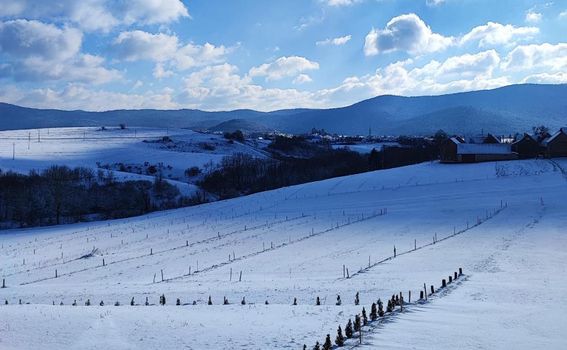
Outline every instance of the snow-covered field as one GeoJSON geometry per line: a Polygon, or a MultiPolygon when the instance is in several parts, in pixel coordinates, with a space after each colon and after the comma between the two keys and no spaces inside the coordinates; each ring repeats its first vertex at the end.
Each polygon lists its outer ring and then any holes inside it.
{"type": "Polygon", "coordinates": [[[349,150],[363,154],[368,154],[374,149],[381,151],[385,147],[400,147],[400,144],[396,142],[382,142],[380,143],[364,143],[348,145],[336,144],[332,145],[333,149],[341,149],[345,148],[349,150]]]}
{"type": "Polygon", "coordinates": [[[337,326],[344,323],[380,297],[383,301],[395,293],[412,291],[412,302],[424,284],[439,286],[441,280],[462,266],[465,276],[446,293],[437,294],[428,304],[408,306],[407,311],[365,331],[362,348],[397,349],[503,349],[567,349],[567,265],[567,200],[567,180],[560,168],[567,169],[567,161],[530,160],[526,161],[456,165],[429,163],[305,184],[221,202],[115,221],[0,232],[0,272],[8,287],[0,290],[0,301],[8,300],[9,305],[0,305],[0,349],[258,349],[279,348],[298,349],[322,341],[328,332],[334,340],[337,326]],[[146,296],[153,305],[163,293],[167,299],[167,306],[143,306],[146,296]],[[360,292],[361,306],[354,306],[355,292],[360,292]],[[343,265],[348,268],[351,278],[343,279],[343,265]],[[338,293],[344,302],[341,306],[334,305],[338,293]],[[393,255],[395,245],[398,257],[375,264],[393,255]],[[94,257],[80,258],[94,249],[94,257]],[[175,306],[176,298],[189,305],[175,306]],[[129,306],[132,296],[140,306],[129,306]],[[226,296],[232,305],[220,305],[226,296]],[[95,306],[82,306],[88,298],[95,306]],[[323,305],[314,305],[318,295],[323,305]],[[214,305],[206,305],[210,295],[214,305]],[[248,304],[239,305],[244,296],[248,304]],[[439,242],[430,245],[435,235],[439,242]],[[71,306],[75,299],[80,306],[71,306]]]}
{"type": "Polygon", "coordinates": [[[220,135],[205,134],[183,129],[129,128],[123,130],[118,127],[103,129],[93,127],[0,131],[0,169],[26,173],[32,170],[42,170],[54,164],[75,167],[81,166],[96,169],[107,168],[113,171],[116,178],[122,180],[153,179],[152,175],[146,172],[148,165],[158,166],[161,162],[164,177],[187,194],[195,190],[194,186],[184,173],[186,169],[197,166],[202,170],[208,167],[217,165],[224,157],[238,152],[250,154],[257,157],[265,156],[264,152],[253,145],[237,143],[230,143],[220,135]],[[169,137],[172,142],[159,142],[164,137],[169,137]],[[119,164],[132,167],[130,169],[120,168],[119,164]]]}

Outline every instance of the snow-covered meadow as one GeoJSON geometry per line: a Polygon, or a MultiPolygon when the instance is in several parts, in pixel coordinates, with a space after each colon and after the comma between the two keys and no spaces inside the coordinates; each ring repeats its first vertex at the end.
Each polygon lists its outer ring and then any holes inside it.
{"type": "Polygon", "coordinates": [[[192,167],[198,167],[202,170],[216,166],[225,156],[237,153],[244,153],[259,157],[266,157],[260,146],[249,143],[228,142],[222,135],[206,134],[184,129],[166,129],[137,127],[122,129],[118,127],[110,127],[103,129],[96,127],[76,127],[70,128],[37,129],[0,131],[0,170],[26,173],[32,170],[42,170],[54,164],[72,167],[86,167],[94,169],[112,170],[116,179],[123,180],[154,179],[146,170],[150,165],[156,167],[161,163],[164,178],[176,186],[185,194],[190,194],[197,189],[192,180],[185,175],[185,170],[192,167]],[[164,142],[164,136],[172,141],[164,142]]]}
{"type": "Polygon", "coordinates": [[[504,349],[567,348],[567,302],[563,301],[567,288],[567,237],[563,231],[567,222],[567,180],[562,169],[567,169],[567,161],[530,160],[509,162],[455,165],[429,163],[315,182],[224,201],[115,221],[0,232],[0,273],[8,287],[0,290],[0,301],[8,300],[9,305],[0,305],[0,349],[180,349],[255,349],[278,348],[300,349],[322,341],[328,332],[334,340],[337,328],[380,297],[383,301],[395,293],[412,291],[412,302],[424,284],[439,286],[442,279],[462,267],[466,275],[446,293],[439,294],[426,304],[409,306],[405,312],[365,332],[362,348],[398,349],[415,348],[504,349]],[[167,306],[143,306],[146,296],[153,305],[163,293],[167,299],[167,306]],[[360,306],[353,305],[356,292],[360,292],[360,306]],[[342,296],[342,306],[335,306],[336,295],[342,296]],[[343,279],[343,265],[352,278],[343,279]],[[398,257],[389,260],[395,245],[398,257]],[[320,297],[323,305],[315,306],[315,297],[320,297]],[[176,298],[189,305],[175,306],[176,298]],[[226,296],[232,305],[220,305],[226,296]],[[138,306],[129,306],[132,296],[138,306]],[[214,305],[206,305],[210,295],[214,305]],[[89,298],[93,306],[83,306],[89,298]],[[248,304],[239,305],[244,296],[248,304]]]}

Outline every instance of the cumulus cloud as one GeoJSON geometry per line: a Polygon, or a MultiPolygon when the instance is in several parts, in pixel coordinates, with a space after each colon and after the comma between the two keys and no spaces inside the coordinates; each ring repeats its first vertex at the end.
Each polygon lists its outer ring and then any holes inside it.
{"type": "Polygon", "coordinates": [[[531,39],[540,32],[537,27],[517,27],[509,24],[505,25],[493,22],[488,22],[487,24],[475,27],[468,33],[461,37],[460,42],[462,44],[477,42],[479,47],[484,47],[507,44],[508,45],[513,45],[518,41],[531,39]]]}
{"type": "Polygon", "coordinates": [[[465,54],[458,56],[452,56],[441,62],[434,60],[420,68],[414,68],[410,73],[413,78],[417,80],[429,81],[433,81],[437,83],[446,82],[463,79],[471,79],[490,78],[495,68],[497,68],[501,61],[498,54],[494,49],[474,54],[465,54]]]}
{"type": "Polygon", "coordinates": [[[553,44],[546,43],[542,44],[536,44],[516,46],[507,56],[503,66],[504,68],[512,70],[528,70],[540,68],[556,71],[566,71],[567,69],[567,43],[563,43],[553,44]]]}
{"type": "Polygon", "coordinates": [[[203,45],[198,45],[190,43],[179,48],[175,57],[175,61],[179,69],[186,69],[223,62],[225,58],[232,50],[232,48],[228,48],[223,45],[217,46],[207,43],[203,45]]]}
{"type": "Polygon", "coordinates": [[[311,77],[309,75],[305,74],[300,74],[293,80],[293,84],[299,85],[302,84],[308,83],[313,81],[311,77]]]}
{"type": "Polygon", "coordinates": [[[344,6],[348,6],[352,5],[361,1],[362,0],[321,0],[321,1],[329,6],[338,7],[344,6]]]}
{"type": "Polygon", "coordinates": [[[178,102],[189,108],[201,108],[214,110],[223,109],[254,108],[260,110],[270,110],[302,106],[317,107],[322,107],[324,102],[314,99],[312,93],[291,89],[285,89],[265,88],[253,83],[249,75],[241,76],[236,66],[225,63],[221,65],[206,67],[199,71],[191,73],[184,81],[186,86],[183,91],[177,98],[178,102]]]}
{"type": "Polygon", "coordinates": [[[398,16],[393,18],[389,21],[384,29],[380,30],[372,29],[366,37],[364,49],[365,55],[372,56],[381,53],[385,53],[395,51],[403,51],[414,54],[420,54],[430,52],[440,51],[453,44],[454,38],[450,37],[446,37],[440,34],[433,33],[430,27],[426,25],[424,21],[415,14],[411,13],[398,16]]]}
{"type": "Polygon", "coordinates": [[[20,0],[16,1],[0,0],[0,11],[0,16],[23,16],[36,19],[47,17],[57,21],[74,23],[85,30],[93,31],[98,30],[107,31],[119,25],[146,24],[159,24],[168,23],[190,15],[182,0],[131,0],[125,1],[103,0],[53,0],[49,1],[41,0],[20,0]]]}
{"type": "Polygon", "coordinates": [[[432,61],[422,66],[410,68],[411,61],[396,62],[377,70],[375,74],[364,78],[363,83],[376,94],[391,93],[405,95],[427,95],[493,88],[509,84],[511,82],[505,77],[498,77],[493,73],[498,66],[500,61],[498,54],[493,49],[475,54],[468,54],[450,57],[443,61],[432,61]]]}
{"type": "Polygon", "coordinates": [[[25,2],[23,1],[5,0],[0,0],[0,16],[6,17],[18,15],[22,13],[24,11],[25,7],[25,2]]]}
{"type": "Polygon", "coordinates": [[[82,33],[78,30],[69,28],[61,29],[53,25],[43,23],[39,21],[19,19],[19,20],[0,22],[0,52],[15,58],[37,57],[49,60],[70,58],[79,52],[82,41],[82,33]]]}
{"type": "Polygon", "coordinates": [[[526,22],[531,23],[536,23],[540,22],[542,18],[542,14],[537,12],[532,11],[534,10],[530,10],[526,13],[525,20],[526,22]]]}
{"type": "Polygon", "coordinates": [[[249,75],[252,77],[266,77],[266,80],[279,80],[288,77],[292,77],[309,70],[315,70],[319,69],[319,63],[311,61],[303,57],[295,56],[286,57],[284,56],[271,63],[263,64],[257,67],[250,68],[249,75]]]}
{"type": "Polygon", "coordinates": [[[431,7],[438,6],[446,2],[446,0],[426,0],[426,5],[431,7]]]}
{"type": "Polygon", "coordinates": [[[181,45],[177,36],[162,33],[154,34],[138,30],[120,33],[113,43],[116,56],[122,60],[131,61],[147,60],[162,63],[161,65],[157,65],[154,71],[154,76],[163,78],[167,72],[164,68],[164,64],[174,65],[178,70],[183,70],[223,62],[231,49],[224,46],[217,46],[207,43],[203,45],[198,45],[190,43],[185,45],[181,45]]]}
{"type": "Polygon", "coordinates": [[[317,41],[316,44],[318,46],[325,46],[329,45],[340,46],[344,45],[351,40],[352,36],[351,35],[347,35],[345,36],[334,38],[329,38],[321,41],[317,41]]]}
{"type": "Polygon", "coordinates": [[[160,33],[156,34],[149,33],[139,30],[133,31],[123,32],[114,40],[113,45],[116,51],[115,52],[118,57],[127,61],[150,60],[158,62],[167,60],[174,56],[177,51],[178,45],[178,37],[160,33]]]}
{"type": "Polygon", "coordinates": [[[567,72],[557,72],[555,73],[541,73],[530,75],[523,79],[522,83],[545,84],[563,84],[567,83],[567,72]]]}
{"type": "Polygon", "coordinates": [[[161,79],[166,78],[173,76],[174,72],[170,70],[165,69],[162,63],[157,63],[154,68],[153,72],[153,76],[157,79],[161,79]]]}
{"type": "Polygon", "coordinates": [[[36,81],[57,80],[82,81],[97,84],[105,83],[120,78],[121,74],[117,71],[106,69],[103,65],[104,61],[102,57],[80,53],[82,41],[82,33],[76,29],[68,28],[63,28],[33,20],[14,20],[12,21],[0,22],[0,52],[5,58],[6,63],[0,65],[0,76],[5,78],[9,77],[18,80],[36,81]]]}
{"type": "Polygon", "coordinates": [[[123,93],[92,89],[82,84],[70,84],[60,89],[50,88],[29,89],[23,90],[13,86],[0,86],[0,100],[9,103],[36,108],[49,108],[69,110],[75,110],[79,109],[93,111],[100,111],[122,109],[142,109],[146,108],[165,109],[174,109],[180,106],[173,101],[173,91],[170,89],[165,89],[158,91],[149,91],[142,94],[123,93]]]}

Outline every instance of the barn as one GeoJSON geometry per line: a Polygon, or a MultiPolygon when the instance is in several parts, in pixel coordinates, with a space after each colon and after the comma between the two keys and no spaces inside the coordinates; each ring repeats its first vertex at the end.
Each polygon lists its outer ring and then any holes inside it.
{"type": "Polygon", "coordinates": [[[544,146],[544,153],[547,158],[563,157],[567,157],[567,128],[561,128],[560,130],[551,136],[542,141],[542,146],[544,146]]]}
{"type": "Polygon", "coordinates": [[[440,159],[442,163],[471,163],[488,161],[511,160],[518,159],[518,154],[513,152],[510,144],[490,143],[483,143],[477,144],[460,142],[463,141],[458,138],[453,137],[444,142],[440,150],[440,159]]]}
{"type": "Polygon", "coordinates": [[[512,151],[510,144],[492,144],[459,144],[457,148],[457,156],[462,163],[469,163],[489,161],[510,160],[518,159],[518,155],[512,151]]]}
{"type": "Polygon", "coordinates": [[[512,151],[518,154],[519,158],[524,159],[537,157],[540,153],[541,149],[540,145],[536,139],[529,134],[525,133],[522,137],[518,138],[515,142],[512,143],[512,151]]]}
{"type": "Polygon", "coordinates": [[[458,162],[457,151],[458,144],[462,143],[461,139],[456,137],[452,137],[443,142],[440,148],[440,158],[441,162],[447,163],[458,162]]]}

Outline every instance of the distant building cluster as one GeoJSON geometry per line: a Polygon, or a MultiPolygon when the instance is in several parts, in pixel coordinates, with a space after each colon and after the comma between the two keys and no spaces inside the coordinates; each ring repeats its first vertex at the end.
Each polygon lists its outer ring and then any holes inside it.
{"type": "Polygon", "coordinates": [[[450,137],[441,145],[440,154],[440,160],[444,163],[473,163],[477,162],[522,159],[541,157],[550,158],[563,157],[567,157],[567,128],[561,128],[552,135],[548,133],[537,135],[527,134],[519,135],[514,138],[500,138],[490,134],[472,137],[467,140],[463,137],[457,136],[450,137]]]}

